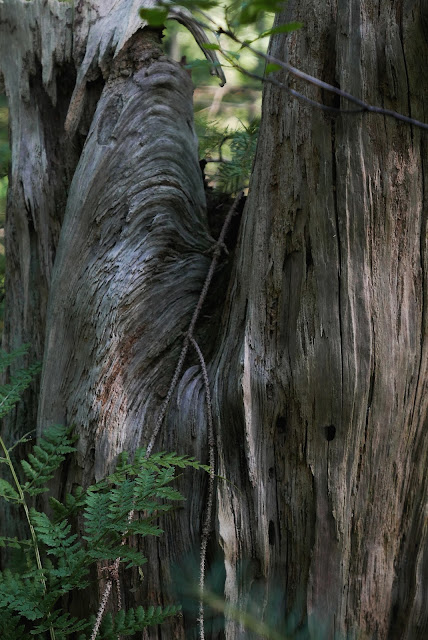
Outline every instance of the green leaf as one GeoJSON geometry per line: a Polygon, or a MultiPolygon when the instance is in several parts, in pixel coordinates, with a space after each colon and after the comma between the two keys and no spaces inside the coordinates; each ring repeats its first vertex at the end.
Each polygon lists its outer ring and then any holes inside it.
{"type": "Polygon", "coordinates": [[[237,19],[239,25],[248,25],[257,22],[259,15],[264,12],[271,13],[277,13],[281,11],[284,5],[284,1],[272,0],[247,0],[241,3],[241,7],[237,19]]]}
{"type": "Polygon", "coordinates": [[[274,63],[269,63],[266,65],[265,72],[268,73],[274,72],[280,70],[281,70],[282,67],[278,64],[274,63]]]}
{"type": "Polygon", "coordinates": [[[0,479],[0,497],[4,498],[8,501],[20,502],[20,498],[19,495],[9,482],[1,478],[0,479]]]}
{"type": "Polygon", "coordinates": [[[209,61],[205,59],[193,59],[195,60],[191,61],[185,65],[184,66],[185,69],[193,70],[194,69],[211,69],[212,67],[221,66],[219,62],[215,62],[209,61]]]}
{"type": "Polygon", "coordinates": [[[282,33],[289,33],[297,30],[303,27],[303,23],[299,22],[292,22],[274,27],[260,34],[257,39],[260,39],[265,37],[282,33]]]}
{"type": "Polygon", "coordinates": [[[220,50],[220,46],[218,44],[212,43],[203,43],[202,46],[204,49],[211,50],[220,50]]]}
{"type": "Polygon", "coordinates": [[[164,23],[167,18],[168,14],[168,9],[164,8],[141,8],[139,11],[140,17],[147,22],[149,26],[156,27],[161,27],[164,23]]]}
{"type": "Polygon", "coordinates": [[[33,544],[32,540],[27,540],[23,539],[21,540],[16,537],[10,538],[1,536],[0,539],[0,547],[8,547],[16,549],[21,549],[27,547],[31,547],[33,544]]]}
{"type": "Polygon", "coordinates": [[[21,464],[28,481],[23,485],[22,489],[30,495],[35,496],[48,490],[46,485],[49,480],[53,478],[55,472],[59,467],[63,461],[66,455],[75,451],[75,447],[71,446],[75,439],[71,433],[71,429],[60,425],[52,425],[44,432],[37,445],[33,446],[33,452],[28,454],[28,460],[22,460],[21,464]]]}
{"type": "MultiPolygon", "coordinates": [[[[17,370],[10,378],[10,382],[0,386],[0,418],[8,414],[16,403],[19,401],[22,394],[31,383],[36,374],[41,370],[41,364],[36,364],[26,368],[17,370]]],[[[28,351],[30,345],[24,345],[8,354],[0,349],[0,372],[4,371],[16,360],[20,357],[25,355],[28,351]]]]}

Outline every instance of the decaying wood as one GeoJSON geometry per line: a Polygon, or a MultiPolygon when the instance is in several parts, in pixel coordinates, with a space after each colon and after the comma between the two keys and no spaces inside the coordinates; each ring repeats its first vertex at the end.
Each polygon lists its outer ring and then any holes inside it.
{"type": "MultiPolygon", "coordinates": [[[[42,360],[46,317],[46,308],[54,259],[67,199],[67,192],[78,158],[78,153],[73,143],[66,144],[61,133],[74,82],[73,68],[70,64],[72,49],[72,15],[69,3],[46,3],[40,0],[32,2],[5,0],[0,6],[0,83],[8,96],[12,155],[5,230],[6,253],[7,257],[5,311],[3,347],[9,351],[24,343],[30,343],[29,361],[42,360]]],[[[7,441],[12,442],[35,425],[37,410],[37,389],[26,396],[25,408],[19,407],[16,414],[6,422],[7,441]]]]}

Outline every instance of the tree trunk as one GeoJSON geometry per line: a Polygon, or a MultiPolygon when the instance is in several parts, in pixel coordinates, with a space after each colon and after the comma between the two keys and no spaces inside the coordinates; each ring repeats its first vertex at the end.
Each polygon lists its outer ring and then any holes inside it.
{"type": "MultiPolygon", "coordinates": [[[[326,115],[267,84],[264,95],[262,127],[248,202],[236,250],[223,264],[197,327],[197,339],[205,354],[214,396],[218,466],[217,501],[210,552],[213,567],[217,563],[225,599],[282,629],[302,628],[306,638],[352,637],[413,640],[427,635],[427,424],[427,280],[425,166],[426,132],[376,115],[326,115]]],[[[38,408],[39,430],[53,421],[77,425],[78,455],[61,476],[58,493],[102,477],[123,448],[131,452],[150,438],[210,262],[210,238],[191,110],[192,83],[185,70],[162,55],[157,32],[139,29],[129,4],[103,0],[76,3],[6,0],[0,7],[0,61],[10,105],[13,160],[7,218],[7,306],[4,343],[7,348],[29,340],[35,357],[44,353],[41,387],[27,396],[25,406],[7,423],[11,441],[26,431],[38,408]]],[[[292,1],[279,21],[302,20],[303,30],[273,38],[271,53],[367,101],[428,121],[424,108],[427,51],[422,4],[394,2],[375,10],[374,3],[292,1]]],[[[124,604],[163,604],[172,599],[173,563],[190,565],[189,556],[198,555],[206,487],[206,477],[194,473],[181,479],[187,506],[164,519],[165,536],[143,548],[148,561],[143,584],[134,573],[123,575],[124,604]]],[[[159,449],[180,451],[207,461],[207,440],[203,383],[197,356],[190,352],[157,444],[159,449]]],[[[195,620],[187,616],[169,626],[150,631],[152,638],[193,637],[195,620]]],[[[222,631],[207,625],[207,637],[250,638],[251,632],[231,617],[222,631]]],[[[290,86],[327,105],[349,108],[330,94],[289,80],[290,86]]],[[[70,605],[73,609],[97,608],[98,592],[70,605]]]]}
{"type": "MultiPolygon", "coordinates": [[[[219,473],[231,482],[219,485],[219,534],[225,557],[227,597],[243,603],[250,585],[241,586],[235,568],[239,559],[252,559],[251,579],[283,592],[287,614],[299,624],[307,624],[310,637],[424,638],[428,632],[427,582],[428,570],[426,502],[427,494],[427,369],[426,132],[395,120],[368,114],[333,117],[266,85],[259,143],[219,354],[215,367],[215,386],[220,409],[219,473]]],[[[372,104],[382,105],[427,122],[428,114],[424,100],[428,86],[424,65],[428,52],[423,19],[417,3],[384,3],[378,11],[371,2],[318,2],[295,1],[278,21],[301,20],[305,28],[287,37],[276,36],[271,43],[271,54],[372,104]]],[[[291,87],[329,106],[353,107],[327,93],[288,78],[291,87]]],[[[240,632],[231,630],[227,637],[238,637],[240,632]]]]}

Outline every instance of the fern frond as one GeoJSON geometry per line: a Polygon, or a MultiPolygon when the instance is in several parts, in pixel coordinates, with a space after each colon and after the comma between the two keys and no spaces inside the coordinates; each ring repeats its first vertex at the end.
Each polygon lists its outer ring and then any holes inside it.
{"type": "Polygon", "coordinates": [[[15,615],[12,611],[3,610],[1,611],[0,622],[0,637],[4,640],[28,640],[29,638],[28,634],[21,618],[15,615]]]}
{"type": "Polygon", "coordinates": [[[143,537],[150,535],[158,537],[164,532],[160,527],[152,523],[149,519],[146,518],[141,520],[133,520],[128,524],[127,535],[139,535],[143,537]]]}
{"type": "Polygon", "coordinates": [[[34,627],[30,632],[33,636],[42,634],[49,631],[51,624],[55,629],[55,633],[57,640],[59,640],[68,635],[81,632],[87,629],[91,626],[91,622],[85,620],[81,620],[67,613],[61,613],[61,611],[53,611],[48,620],[34,627]]]}
{"type": "Polygon", "coordinates": [[[208,470],[210,468],[200,463],[192,456],[180,455],[174,452],[161,452],[151,454],[149,458],[146,458],[146,449],[142,448],[138,448],[135,454],[134,461],[132,467],[137,473],[141,467],[158,472],[161,467],[171,467],[186,468],[191,467],[197,470],[201,469],[208,470]]]}
{"type": "Polygon", "coordinates": [[[7,570],[0,574],[0,610],[4,610],[10,611],[31,621],[43,618],[45,614],[44,603],[44,595],[43,585],[41,581],[32,575],[25,574],[20,576],[7,570]]]}
{"type": "Polygon", "coordinates": [[[45,513],[39,512],[32,508],[30,511],[30,517],[36,533],[38,540],[48,547],[47,551],[48,555],[53,555],[57,557],[63,557],[66,549],[69,548],[74,552],[79,548],[80,544],[75,542],[77,538],[77,534],[70,534],[71,526],[66,520],[53,524],[45,513]]]}
{"type": "MultiPolygon", "coordinates": [[[[26,368],[20,369],[13,375],[8,383],[0,386],[0,419],[8,414],[16,403],[19,401],[22,394],[28,387],[34,378],[41,370],[41,364],[37,363],[26,368]]],[[[21,347],[9,353],[0,350],[0,372],[4,371],[15,361],[27,353],[29,349],[29,345],[22,345],[21,347]]]]}
{"type": "Polygon", "coordinates": [[[27,493],[31,496],[35,496],[48,490],[46,486],[47,482],[52,479],[56,471],[64,460],[66,455],[76,450],[72,443],[76,440],[71,434],[71,429],[60,425],[51,425],[44,433],[37,445],[33,446],[33,452],[28,454],[28,460],[21,460],[21,464],[28,481],[22,487],[23,491],[27,493]]]}
{"type": "Polygon", "coordinates": [[[3,497],[6,501],[10,502],[14,502],[18,503],[21,502],[20,496],[10,483],[0,477],[0,497],[3,497]]]}
{"type": "Polygon", "coordinates": [[[129,568],[133,566],[140,567],[147,562],[147,560],[140,551],[127,545],[121,545],[111,546],[99,544],[95,547],[88,550],[88,556],[94,560],[103,560],[110,561],[120,557],[122,562],[127,563],[126,568],[129,568]]]}
{"type": "MultiPolygon", "coordinates": [[[[54,521],[64,520],[75,514],[80,509],[84,507],[86,503],[86,494],[82,487],[77,486],[73,494],[66,494],[64,503],[63,503],[52,497],[49,498],[49,503],[52,509],[54,516],[54,521]]],[[[90,490],[94,490],[92,486],[90,490]]]]}
{"type": "Polygon", "coordinates": [[[99,634],[99,640],[117,640],[118,635],[127,636],[131,636],[142,631],[147,627],[153,625],[162,624],[166,619],[179,614],[181,610],[181,606],[167,606],[162,609],[161,607],[149,607],[146,612],[141,606],[136,609],[131,608],[126,611],[124,610],[119,611],[114,618],[109,614],[106,615],[101,626],[99,634]]]}
{"type": "Polygon", "coordinates": [[[110,524],[106,517],[106,513],[108,512],[110,501],[108,494],[106,494],[88,491],[85,502],[84,517],[85,534],[84,539],[90,543],[102,536],[106,533],[110,524]]]}
{"type": "Polygon", "coordinates": [[[134,501],[134,494],[135,484],[130,480],[124,480],[119,486],[110,490],[109,494],[110,502],[107,516],[113,523],[118,522],[127,516],[128,513],[133,509],[134,501]]]}
{"type": "Polygon", "coordinates": [[[7,547],[21,550],[31,548],[33,544],[32,540],[28,539],[19,539],[16,537],[6,537],[0,536],[0,547],[7,547]]]}

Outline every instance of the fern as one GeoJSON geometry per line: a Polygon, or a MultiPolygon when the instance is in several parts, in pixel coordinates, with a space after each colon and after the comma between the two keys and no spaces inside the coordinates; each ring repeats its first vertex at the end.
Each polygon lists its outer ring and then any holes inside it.
{"type": "MultiPolygon", "coordinates": [[[[10,412],[14,406],[20,399],[23,392],[28,388],[35,376],[41,369],[41,365],[37,363],[25,368],[19,369],[10,379],[8,383],[0,385],[0,418],[2,418],[10,412]]],[[[9,366],[17,360],[27,354],[29,349],[29,345],[24,345],[8,354],[4,350],[0,350],[0,373],[4,373],[9,366]]]]}
{"type": "Polygon", "coordinates": [[[209,176],[216,191],[229,194],[233,194],[247,187],[255,153],[260,126],[260,122],[257,118],[247,125],[241,123],[242,127],[236,130],[232,130],[228,127],[220,128],[217,122],[209,122],[204,116],[196,116],[196,127],[199,138],[199,153],[206,163],[215,163],[217,170],[209,176]]]}
{"type": "Polygon", "coordinates": [[[76,439],[71,436],[71,430],[60,425],[53,425],[45,433],[43,437],[39,439],[39,443],[33,447],[33,452],[28,455],[28,460],[22,460],[21,464],[28,481],[22,487],[23,491],[27,493],[31,496],[35,496],[48,490],[46,483],[53,478],[55,472],[64,460],[66,455],[75,451],[72,442],[76,439]]]}
{"type": "MultiPolygon", "coordinates": [[[[62,640],[71,634],[79,635],[80,640],[88,640],[87,629],[93,627],[94,619],[80,620],[59,608],[59,602],[65,594],[82,590],[89,585],[89,573],[91,566],[98,562],[112,562],[118,558],[127,567],[141,567],[147,560],[132,544],[123,544],[126,536],[160,536],[163,532],[156,521],[160,513],[170,511],[174,502],[183,500],[183,496],[172,485],[176,476],[176,468],[208,469],[193,458],[172,453],[157,453],[146,460],[146,449],[139,449],[131,462],[127,453],[121,455],[113,473],[103,480],[87,488],[78,487],[73,494],[67,494],[62,502],[51,497],[52,516],[28,506],[28,500],[47,490],[46,483],[52,479],[67,455],[75,451],[73,434],[69,428],[55,425],[46,430],[21,464],[24,481],[21,480],[10,455],[16,444],[8,449],[0,437],[0,444],[4,454],[0,461],[8,466],[14,484],[0,477],[0,498],[23,507],[31,535],[27,540],[14,537],[0,537],[0,546],[14,549],[23,562],[17,567],[0,572],[0,637],[4,640],[29,640],[36,636],[41,639],[62,640]],[[83,513],[84,531],[81,538],[72,530],[72,518],[83,513]],[[129,518],[129,512],[140,513],[139,517],[129,518]]],[[[119,612],[115,617],[106,617],[97,638],[103,640],[140,633],[147,626],[160,623],[179,612],[180,607],[152,608],[145,610],[141,607],[119,612]]],[[[10,411],[39,369],[38,366],[17,373],[8,384],[0,388],[0,411],[10,411]]],[[[27,352],[25,347],[9,355],[1,354],[0,366],[3,370],[19,356],[27,352]]],[[[27,441],[29,436],[24,436],[19,442],[27,441]]]]}
{"type": "MultiPolygon", "coordinates": [[[[147,626],[162,624],[167,618],[175,616],[181,612],[181,606],[153,607],[149,607],[146,612],[141,606],[136,609],[131,608],[128,611],[120,610],[114,618],[111,614],[106,614],[100,629],[99,640],[117,640],[118,636],[129,636],[142,631],[147,626]]],[[[78,640],[86,640],[86,636],[81,636],[78,640]]]]}
{"type": "MultiPolygon", "coordinates": [[[[144,449],[139,450],[131,464],[127,455],[122,455],[114,472],[104,480],[91,486],[85,491],[81,488],[73,495],[67,495],[63,503],[57,500],[50,500],[53,510],[52,519],[45,513],[26,507],[25,494],[36,495],[43,489],[41,482],[51,478],[67,453],[74,451],[73,437],[68,429],[52,426],[34,448],[23,468],[29,481],[15,490],[8,482],[2,480],[0,487],[4,499],[20,503],[28,509],[32,539],[0,538],[0,546],[8,545],[24,552],[29,568],[25,573],[10,570],[0,573],[0,634],[2,638],[22,637],[27,640],[35,635],[42,639],[47,632],[57,640],[75,632],[83,639],[91,621],[73,618],[57,607],[60,598],[71,591],[77,591],[87,587],[89,570],[95,562],[120,560],[127,567],[141,567],[147,560],[136,548],[122,542],[124,536],[159,536],[163,532],[154,520],[160,513],[171,509],[173,501],[181,501],[184,497],[170,485],[175,480],[175,468],[206,468],[193,458],[167,453],[159,453],[146,460],[144,449]],[[80,511],[84,512],[84,534],[81,539],[72,531],[70,516],[80,511]],[[131,510],[144,512],[144,516],[130,520],[128,515],[131,510]],[[34,562],[38,555],[42,562],[34,562]],[[35,555],[28,554],[32,547],[35,555]]],[[[150,608],[146,611],[141,608],[120,612],[113,618],[106,618],[98,638],[117,638],[118,634],[129,636],[139,632],[146,626],[163,622],[168,617],[177,614],[180,607],[150,608]]],[[[6,449],[6,460],[13,465],[6,449]]]]}
{"type": "Polygon", "coordinates": [[[60,611],[54,611],[50,617],[49,622],[45,622],[37,625],[32,629],[31,634],[34,636],[42,637],[49,629],[52,624],[55,627],[55,631],[57,640],[61,640],[68,635],[79,633],[86,630],[92,626],[92,621],[82,621],[73,616],[68,613],[63,613],[60,611]]]}
{"type": "Polygon", "coordinates": [[[230,146],[230,161],[221,163],[219,167],[217,179],[218,184],[217,188],[225,193],[235,193],[247,186],[255,154],[260,123],[257,119],[247,126],[243,125],[243,130],[237,130],[228,135],[230,146]]]}

